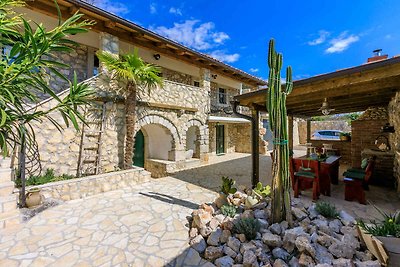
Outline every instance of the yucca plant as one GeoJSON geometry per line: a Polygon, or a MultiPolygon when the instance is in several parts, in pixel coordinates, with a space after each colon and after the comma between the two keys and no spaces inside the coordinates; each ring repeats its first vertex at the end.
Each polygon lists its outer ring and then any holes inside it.
{"type": "Polygon", "coordinates": [[[269,115],[269,119],[270,127],[273,133],[273,155],[272,159],[273,163],[272,172],[272,221],[275,223],[285,220],[291,224],[292,220],[291,209],[291,195],[290,197],[291,183],[289,169],[288,125],[286,105],[286,98],[291,92],[293,88],[292,75],[292,70],[290,66],[286,69],[286,83],[283,88],[281,84],[281,70],[283,62],[283,54],[275,52],[275,42],[272,38],[269,43],[268,63],[269,67],[268,92],[266,104],[269,115]]]}

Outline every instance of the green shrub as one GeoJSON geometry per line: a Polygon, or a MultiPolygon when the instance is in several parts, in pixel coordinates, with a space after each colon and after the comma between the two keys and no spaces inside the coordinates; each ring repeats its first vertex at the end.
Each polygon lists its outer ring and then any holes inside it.
{"type": "Polygon", "coordinates": [[[236,207],[232,205],[223,205],[221,208],[221,212],[223,215],[231,217],[231,218],[235,216],[236,212],[236,207]]]}
{"type": "Polygon", "coordinates": [[[376,236],[385,236],[383,237],[390,236],[400,238],[400,210],[397,211],[393,214],[388,214],[384,212],[380,209],[374,205],[374,206],[382,216],[383,217],[381,221],[372,221],[371,220],[369,224],[366,224],[362,221],[358,221],[358,225],[367,233],[376,236]]]}
{"type": "Polygon", "coordinates": [[[339,213],[337,211],[335,206],[330,204],[331,203],[323,202],[317,202],[316,205],[316,211],[321,215],[327,218],[334,218],[338,217],[339,213]]]}
{"type": "MultiPolygon", "coordinates": [[[[62,181],[72,179],[74,178],[74,176],[65,174],[63,174],[60,176],[55,176],[54,171],[53,169],[47,169],[45,173],[45,174],[38,176],[33,176],[29,177],[26,181],[26,186],[29,186],[40,185],[52,182],[62,181]]],[[[17,187],[21,187],[22,185],[21,180],[16,178],[15,183],[17,187]]]]}
{"type": "Polygon", "coordinates": [[[260,225],[257,219],[251,218],[240,218],[234,225],[234,232],[238,233],[239,234],[243,234],[246,236],[247,240],[252,240],[256,238],[257,233],[260,229],[260,225]]]}
{"type": "Polygon", "coordinates": [[[221,192],[227,195],[229,194],[233,194],[238,190],[232,186],[236,185],[234,180],[227,177],[222,177],[222,185],[220,189],[221,192]]]}

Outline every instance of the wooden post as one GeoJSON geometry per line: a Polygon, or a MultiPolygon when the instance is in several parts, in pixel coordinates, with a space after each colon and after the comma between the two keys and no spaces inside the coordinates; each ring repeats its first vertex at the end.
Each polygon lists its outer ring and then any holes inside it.
{"type": "Polygon", "coordinates": [[[289,137],[288,139],[289,143],[289,150],[293,151],[294,142],[293,141],[293,130],[294,128],[293,117],[294,116],[290,115],[288,117],[288,129],[289,127],[288,131],[289,137]]]}
{"type": "Polygon", "coordinates": [[[254,108],[252,110],[252,187],[254,188],[257,184],[259,181],[259,111],[254,108]]]}
{"type": "Polygon", "coordinates": [[[311,119],[307,119],[307,143],[310,143],[311,139],[311,119]]]}

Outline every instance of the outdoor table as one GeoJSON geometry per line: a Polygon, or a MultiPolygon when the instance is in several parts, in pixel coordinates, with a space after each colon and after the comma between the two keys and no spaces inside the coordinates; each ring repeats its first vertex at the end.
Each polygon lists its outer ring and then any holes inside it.
{"type": "Polygon", "coordinates": [[[339,162],[341,157],[339,156],[330,156],[323,160],[319,159],[313,159],[306,156],[301,156],[303,157],[299,157],[299,159],[316,160],[319,162],[319,166],[320,190],[321,193],[327,196],[330,196],[330,185],[331,183],[336,185],[338,184],[339,170],[339,162]]]}

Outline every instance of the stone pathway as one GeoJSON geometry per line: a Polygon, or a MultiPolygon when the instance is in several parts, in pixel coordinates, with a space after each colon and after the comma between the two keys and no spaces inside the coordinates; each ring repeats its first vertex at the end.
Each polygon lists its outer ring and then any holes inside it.
{"type": "MultiPolygon", "coordinates": [[[[155,179],[148,183],[139,185],[126,191],[118,190],[94,196],[81,200],[73,200],[45,211],[26,223],[0,231],[0,266],[41,266],[155,266],[208,266],[196,253],[188,247],[188,238],[187,217],[200,203],[212,201],[215,197],[223,175],[233,178],[240,184],[250,184],[250,175],[251,157],[247,154],[231,154],[213,158],[211,164],[177,173],[170,177],[155,179]]],[[[332,197],[321,196],[321,199],[334,203],[339,209],[344,209],[357,218],[373,218],[377,213],[371,205],[361,205],[355,202],[348,202],[343,199],[343,184],[332,187],[332,197]]],[[[400,206],[400,202],[394,191],[372,186],[366,197],[387,211],[392,212],[400,206]]],[[[260,161],[261,179],[264,184],[270,184],[270,157],[261,156],[260,161]]],[[[307,202],[311,201],[310,192],[306,192],[298,201],[307,202]]]]}
{"type": "MultiPolygon", "coordinates": [[[[119,190],[98,195],[82,200],[74,200],[45,211],[23,225],[5,229],[0,232],[0,266],[41,266],[155,266],[176,265],[179,255],[185,255],[184,251],[188,248],[188,239],[187,216],[203,202],[214,199],[215,193],[197,186],[169,177],[137,186],[136,190],[126,192],[119,190]]],[[[181,257],[180,262],[187,261],[189,265],[194,259],[189,256],[187,260],[181,257]]]]}

